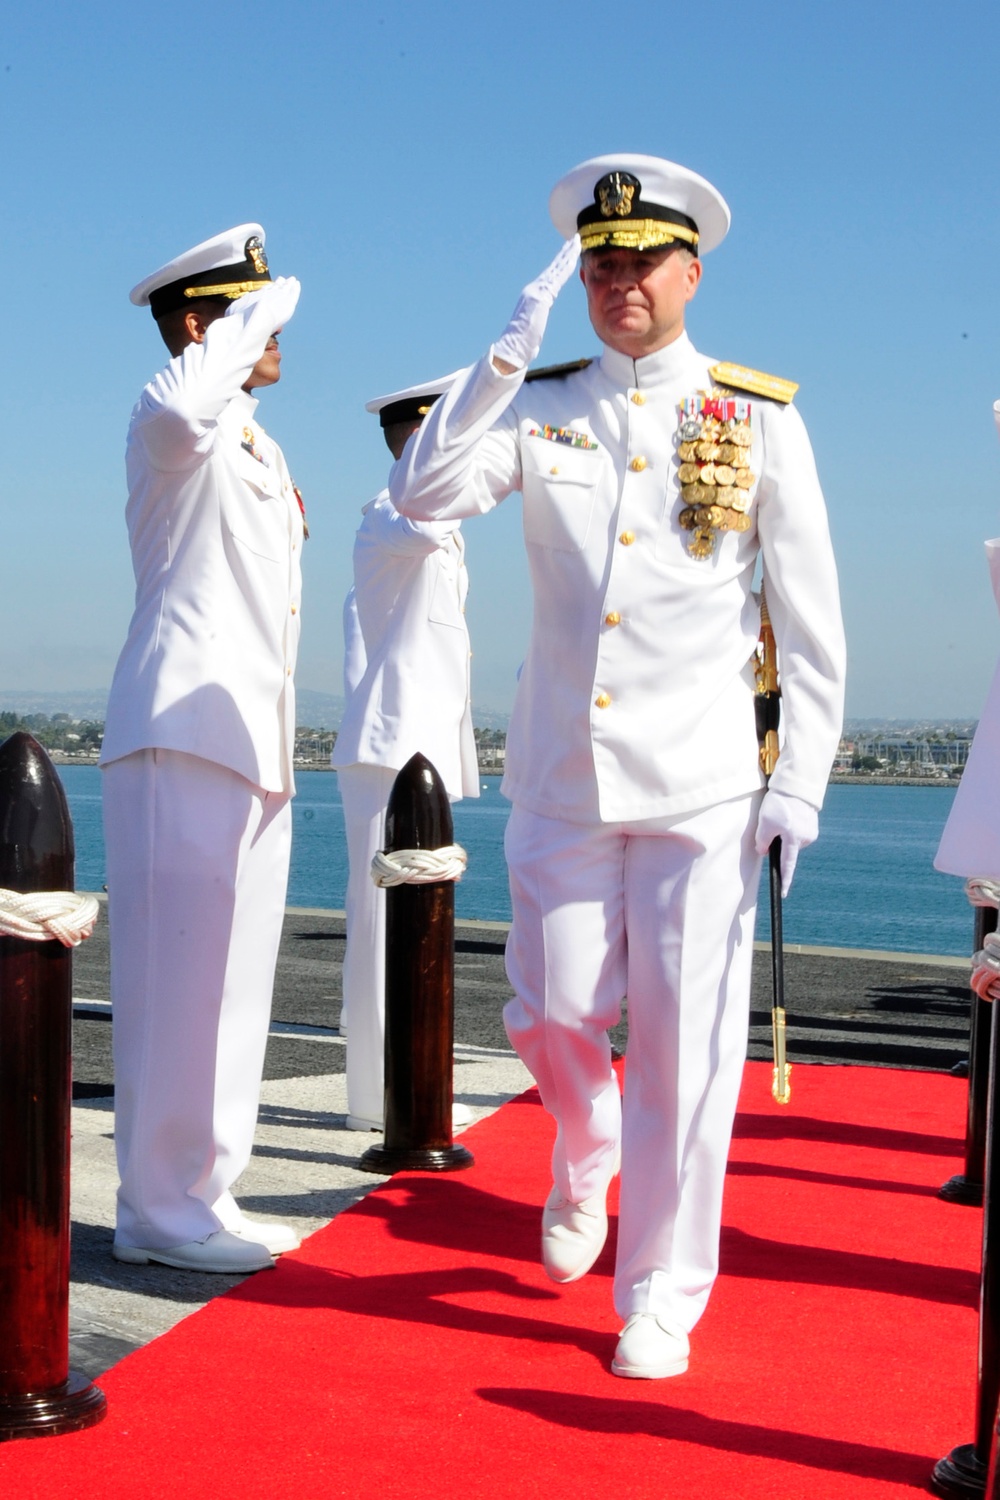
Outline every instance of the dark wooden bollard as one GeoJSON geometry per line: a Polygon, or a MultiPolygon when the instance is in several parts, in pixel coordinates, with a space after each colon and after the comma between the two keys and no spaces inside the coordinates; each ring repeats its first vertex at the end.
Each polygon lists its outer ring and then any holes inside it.
{"type": "Polygon", "coordinates": [[[998,1137],[998,1087],[1000,1083],[1000,1025],[995,1017],[996,1001],[988,1006],[993,1013],[990,1029],[988,1094],[984,1183],[984,1207],[975,1442],[957,1446],[934,1466],[931,1486],[937,1494],[949,1497],[982,1497],[985,1493],[992,1437],[997,1420],[1000,1391],[1000,1141],[998,1137]]]}
{"type": "MultiPolygon", "coordinates": [[[[386,1175],[405,1170],[454,1171],[474,1165],[469,1150],[452,1142],[452,1096],[454,1024],[454,881],[442,880],[429,883],[392,885],[386,892],[385,1057],[385,1125],[383,1143],[369,1148],[358,1163],[363,1170],[386,1175]]],[[[407,850],[438,850],[453,844],[453,823],[446,791],[433,765],[418,752],[397,775],[386,811],[386,854],[407,850]]]]}
{"type": "MultiPolygon", "coordinates": [[[[69,1370],[70,1173],[72,953],[59,942],[0,937],[0,1439],[61,1434],[95,1424],[106,1414],[104,1394],[85,1377],[69,1370]]],[[[29,734],[17,733],[0,745],[0,887],[23,894],[73,890],[74,838],[66,802],[56,771],[41,747],[29,734]]]]}
{"type": "MultiPolygon", "coordinates": [[[[982,1204],[985,1167],[988,1086],[990,1059],[990,1041],[993,1005],[972,992],[969,1055],[969,1079],[964,1170],[944,1183],[938,1195],[948,1201],[976,1205],[982,1204]]],[[[974,953],[982,949],[987,934],[996,930],[998,919],[997,908],[978,906],[975,910],[974,953]]]]}

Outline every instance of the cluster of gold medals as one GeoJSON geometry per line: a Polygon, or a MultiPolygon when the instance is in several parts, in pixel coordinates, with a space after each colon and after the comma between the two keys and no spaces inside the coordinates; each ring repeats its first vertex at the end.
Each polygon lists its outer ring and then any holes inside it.
{"type": "Polygon", "coordinates": [[[688,398],[681,404],[678,437],[679,478],[684,506],[679,518],[681,526],[693,534],[687,548],[692,556],[701,560],[710,557],[715,550],[717,534],[722,531],[747,531],[750,526],[750,491],[756,477],[747,466],[752,442],[749,401],[714,390],[688,398]]]}

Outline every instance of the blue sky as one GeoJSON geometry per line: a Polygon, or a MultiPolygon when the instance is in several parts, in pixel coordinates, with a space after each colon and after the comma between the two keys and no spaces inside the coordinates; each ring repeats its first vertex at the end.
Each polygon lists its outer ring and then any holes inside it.
{"type": "MultiPolygon", "coordinates": [[[[554,180],[586,156],[620,149],[672,156],[711,178],[731,203],[734,230],[710,257],[688,329],[704,351],[796,379],[828,499],[841,572],[850,654],[849,715],[942,716],[978,714],[1000,645],[981,542],[999,533],[1000,453],[990,407],[1000,394],[998,120],[995,102],[1000,14],[987,3],[769,3],[624,7],[605,4],[303,3],[52,4],[43,0],[6,17],[0,33],[0,215],[7,327],[0,478],[0,690],[106,687],[132,608],[121,455],[128,414],[142,384],[165,359],[151,318],[126,299],[132,283],[197,240],[247,219],[265,224],[273,270],[302,278],[301,306],[283,339],[283,382],[262,398],[260,418],[282,444],[311,512],[299,685],[340,691],[340,615],[359,507],[383,484],[389,459],[366,399],[472,361],[502,329],[520,289],[559,248],[545,205],[554,180]]],[[[475,701],[506,709],[531,618],[517,498],[467,528],[475,701]]],[[[542,351],[546,363],[594,352],[581,289],[573,282],[557,304],[542,351]]]]}

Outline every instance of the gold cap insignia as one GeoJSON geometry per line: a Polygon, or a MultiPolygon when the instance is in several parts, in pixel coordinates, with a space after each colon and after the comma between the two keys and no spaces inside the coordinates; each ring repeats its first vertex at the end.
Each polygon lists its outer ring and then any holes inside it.
{"type": "Polygon", "coordinates": [[[595,189],[595,196],[602,214],[605,218],[618,217],[627,217],[631,214],[633,198],[641,186],[639,179],[628,173],[614,171],[609,173],[598,182],[595,189]]]}
{"type": "Polygon", "coordinates": [[[246,258],[251,262],[255,271],[259,275],[265,275],[268,271],[268,261],[260,236],[254,235],[247,240],[245,247],[246,258]]]}

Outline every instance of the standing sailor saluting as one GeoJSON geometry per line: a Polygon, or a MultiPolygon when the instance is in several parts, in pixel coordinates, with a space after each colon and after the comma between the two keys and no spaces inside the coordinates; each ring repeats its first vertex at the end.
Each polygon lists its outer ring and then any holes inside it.
{"type": "Polygon", "coordinates": [[[150,308],[172,359],[145,388],[132,414],[126,453],[129,498],[126,514],[136,582],[135,609],[112,685],[101,759],[108,877],[119,1194],[114,1254],[118,1260],[203,1271],[244,1272],[270,1266],[274,1255],[299,1243],[291,1227],[246,1221],[230,1192],[252,1149],[289,862],[295,708],[293,675],[299,635],[303,517],[281,450],[257,422],[255,391],[281,378],[277,335],[296,309],[300,285],[294,278],[271,280],[261,226],[247,223],[188,250],[132,289],[132,303],[150,308]]]}
{"type": "Polygon", "coordinates": [[[754,912],[762,851],[780,834],[786,887],[798,849],[812,840],[841,728],[844,645],[827,518],[810,446],[786,382],[735,366],[720,366],[694,349],[683,326],[703,270],[698,256],[723,240],[730,214],[718,191],[695,173],[657,157],[620,155],[585,161],[555,186],[549,208],[567,244],[548,270],[525,290],[503,337],[435,405],[389,478],[397,509],[420,519],[484,512],[518,489],[534,593],[533,631],[511,719],[504,790],[513,803],[506,843],[514,912],[506,964],[515,995],[504,1011],[507,1029],[556,1121],[552,1190],[542,1216],[542,1259],[550,1278],[571,1283],[593,1265],[607,1236],[606,1192],[621,1152],[622,1187],[614,1298],[625,1323],[611,1367],[618,1376],[658,1378],[687,1369],[689,1333],[704,1309],[717,1271],[723,1179],[746,1047],[754,912]],[[786,742],[766,796],[756,742],[753,667],[760,615],[750,585],[761,556],[783,672],[786,742]],[[586,368],[525,384],[555,296],[574,270],[580,250],[589,315],[604,352],[586,368]],[[628,994],[629,1044],[623,1113],[607,1033],[628,994]]]}

